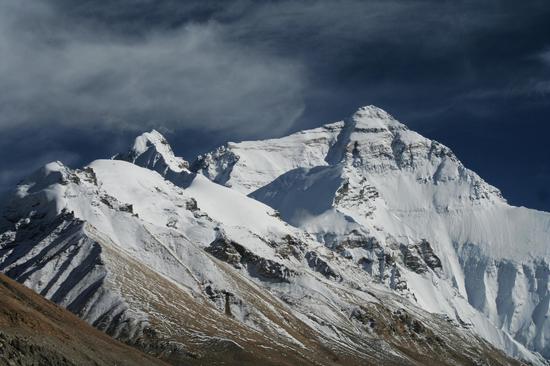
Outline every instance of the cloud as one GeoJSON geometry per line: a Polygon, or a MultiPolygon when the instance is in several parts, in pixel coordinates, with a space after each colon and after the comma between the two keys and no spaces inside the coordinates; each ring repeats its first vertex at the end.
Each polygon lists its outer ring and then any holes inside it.
{"type": "Polygon", "coordinates": [[[248,134],[263,130],[285,131],[303,111],[303,91],[306,83],[300,63],[278,56],[258,52],[244,44],[232,42],[224,37],[225,27],[215,22],[200,24],[188,24],[170,32],[152,31],[137,39],[116,34],[99,34],[93,38],[88,32],[97,28],[70,27],[71,23],[44,3],[3,0],[0,4],[0,82],[5,91],[0,94],[0,128],[11,128],[23,125],[42,124],[95,125],[140,130],[151,127],[182,128],[201,128],[205,130],[245,130],[248,134]]]}
{"type": "Polygon", "coordinates": [[[546,50],[542,52],[541,52],[539,56],[541,60],[549,66],[550,66],[550,50],[546,50]]]}
{"type": "Polygon", "coordinates": [[[252,137],[281,134],[290,128],[303,113],[308,102],[310,111],[329,102],[348,106],[392,99],[399,100],[415,95],[431,94],[443,84],[458,88],[475,77],[477,50],[468,48],[485,35],[503,27],[513,28],[524,21],[524,14],[504,1],[483,5],[473,1],[444,2],[427,0],[412,1],[382,0],[288,1],[255,2],[244,0],[228,3],[223,1],[127,0],[110,1],[74,0],[50,0],[39,2],[0,0],[0,83],[8,92],[0,93],[0,129],[25,125],[56,125],[113,127],[137,131],[152,127],[164,127],[170,130],[201,129],[208,131],[229,131],[235,136],[252,137]]]}
{"type": "Polygon", "coordinates": [[[550,95],[550,50],[546,49],[544,51],[538,54],[536,58],[544,64],[545,68],[545,75],[540,79],[531,82],[532,89],[535,93],[541,96],[545,97],[550,95]]]}

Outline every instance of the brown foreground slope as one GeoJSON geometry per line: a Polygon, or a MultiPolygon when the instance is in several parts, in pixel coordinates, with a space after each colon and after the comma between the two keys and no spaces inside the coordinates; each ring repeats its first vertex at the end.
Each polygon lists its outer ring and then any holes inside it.
{"type": "Polygon", "coordinates": [[[139,365],[165,365],[162,361],[155,359],[117,341],[100,331],[92,327],[68,311],[45,299],[31,290],[0,273],[0,365],[38,365],[42,366],[53,365],[124,365],[128,366],[139,365]]]}
{"type": "MultiPolygon", "coordinates": [[[[469,344],[452,332],[452,328],[443,322],[440,326],[449,327],[449,332],[442,332],[445,338],[435,337],[429,329],[410,330],[405,312],[397,316],[378,306],[372,308],[364,315],[376,319],[375,339],[365,339],[363,346],[366,353],[357,354],[358,350],[343,349],[337,344],[326,344],[283,308],[274,309],[286,318],[293,326],[285,328],[308,347],[300,350],[278,344],[275,339],[267,340],[267,335],[253,332],[231,318],[181,297],[183,294],[157,275],[150,273],[143,267],[127,265],[115,268],[125,268],[133,277],[140,278],[140,273],[147,276],[148,281],[137,281],[142,284],[141,292],[134,288],[127,288],[128,282],[120,280],[122,293],[147,294],[150,314],[164,314],[162,323],[158,318],[151,318],[154,328],[165,342],[142,343],[136,345],[158,355],[173,365],[399,365],[521,365],[482,341],[473,338],[469,344]],[[200,339],[183,335],[193,329],[202,331],[200,339]],[[231,332],[244,347],[228,347],[237,344],[230,340],[231,332]],[[167,302],[157,300],[169,298],[167,302]],[[383,343],[391,346],[386,348],[383,343]]],[[[164,362],[121,343],[89,325],[68,311],[45,299],[31,290],[0,273],[0,365],[37,365],[41,366],[96,365],[166,365],[164,362]]],[[[260,300],[269,295],[256,294],[260,300]]]]}

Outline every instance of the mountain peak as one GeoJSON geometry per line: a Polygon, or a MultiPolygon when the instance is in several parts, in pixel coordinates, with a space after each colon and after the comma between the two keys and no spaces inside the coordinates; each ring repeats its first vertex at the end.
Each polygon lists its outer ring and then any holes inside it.
{"type": "Polygon", "coordinates": [[[154,129],[153,128],[150,132],[146,132],[136,137],[132,150],[139,154],[143,153],[148,150],[153,145],[160,153],[164,153],[164,155],[174,155],[172,150],[170,146],[165,138],[161,133],[154,129]]]}
{"type": "Polygon", "coordinates": [[[357,131],[365,130],[371,132],[381,130],[402,130],[407,129],[405,125],[399,122],[392,116],[389,113],[382,109],[373,105],[361,106],[352,116],[351,119],[352,124],[357,131]]]}
{"type": "Polygon", "coordinates": [[[164,136],[153,128],[150,132],[146,132],[136,137],[133,146],[127,153],[114,155],[113,159],[121,160],[125,160],[141,166],[155,170],[164,176],[168,171],[181,172],[189,167],[189,163],[180,157],[176,157],[170,145],[164,136]]]}

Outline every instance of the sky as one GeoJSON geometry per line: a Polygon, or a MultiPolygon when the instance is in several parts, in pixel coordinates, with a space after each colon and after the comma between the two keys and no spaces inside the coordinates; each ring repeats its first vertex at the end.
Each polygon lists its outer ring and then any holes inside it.
{"type": "Polygon", "coordinates": [[[550,3],[546,0],[515,1],[375,0],[187,1],[169,0],[0,0],[0,175],[0,192],[6,192],[25,176],[50,160],[59,160],[73,168],[126,150],[135,136],[154,127],[166,135],[176,153],[189,160],[225,142],[275,137],[348,117],[361,105],[374,104],[384,109],[411,128],[450,147],[466,165],[501,190],[510,203],[550,211],[550,3]]]}

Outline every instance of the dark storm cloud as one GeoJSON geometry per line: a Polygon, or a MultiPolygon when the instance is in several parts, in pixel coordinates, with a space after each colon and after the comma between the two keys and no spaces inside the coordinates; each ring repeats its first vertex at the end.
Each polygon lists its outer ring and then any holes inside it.
{"type": "Polygon", "coordinates": [[[224,27],[215,23],[187,24],[177,29],[162,32],[153,29],[138,39],[118,33],[90,35],[102,27],[92,22],[84,25],[63,15],[44,3],[33,5],[27,2],[7,1],[0,9],[0,83],[10,93],[1,93],[0,103],[3,107],[0,126],[10,128],[24,124],[103,124],[112,127],[140,130],[161,125],[170,128],[177,126],[200,127],[206,131],[214,129],[245,130],[256,133],[267,129],[282,130],[289,127],[303,109],[302,95],[303,81],[299,64],[286,59],[257,52],[243,44],[232,43],[224,39],[224,27]]]}
{"type": "Polygon", "coordinates": [[[0,131],[31,140],[42,134],[49,137],[31,153],[20,144],[13,147],[21,153],[4,165],[0,183],[7,182],[26,166],[35,166],[42,161],[35,157],[39,150],[54,158],[73,155],[72,162],[77,165],[96,157],[107,156],[131,141],[134,132],[152,127],[165,129],[176,144],[175,150],[188,158],[227,140],[270,137],[344,117],[361,104],[377,104],[422,133],[450,145],[467,164],[501,189],[515,203],[550,209],[544,186],[550,186],[547,170],[549,158],[543,137],[550,133],[547,118],[550,108],[550,6],[546,0],[514,1],[369,0],[239,1],[114,0],[0,0],[0,86],[9,93],[0,93],[0,131]],[[519,171],[524,181],[516,180],[519,171]]]}
{"type": "Polygon", "coordinates": [[[535,92],[542,94],[544,96],[550,96],[550,50],[545,50],[547,51],[542,52],[539,56],[540,61],[545,64],[546,68],[545,76],[541,80],[537,80],[533,83],[535,92]]]}
{"type": "MultiPolygon", "coordinates": [[[[545,88],[545,80],[535,81],[516,64],[524,63],[530,73],[536,67],[521,59],[529,52],[541,52],[536,41],[521,39],[521,45],[506,37],[507,33],[515,35],[546,20],[548,6],[538,0],[519,7],[508,1],[456,1],[452,2],[377,0],[230,2],[219,1],[125,0],[120,1],[58,0],[39,2],[3,0],[0,10],[0,51],[4,56],[0,62],[0,83],[12,92],[2,94],[3,125],[43,122],[77,124],[101,123],[116,127],[140,129],[161,125],[171,128],[201,128],[215,130],[242,131],[246,136],[280,133],[289,128],[302,113],[305,100],[308,107],[332,105],[340,113],[354,106],[374,100],[382,104],[395,100],[417,104],[410,94],[429,96],[435,93],[447,95],[446,105],[465,94],[480,97],[495,89],[520,91],[545,88]],[[513,67],[515,74],[501,77],[513,67]]],[[[441,101],[427,102],[425,114],[441,108],[441,101]]],[[[306,123],[319,123],[318,117],[305,114],[306,123]]]]}

